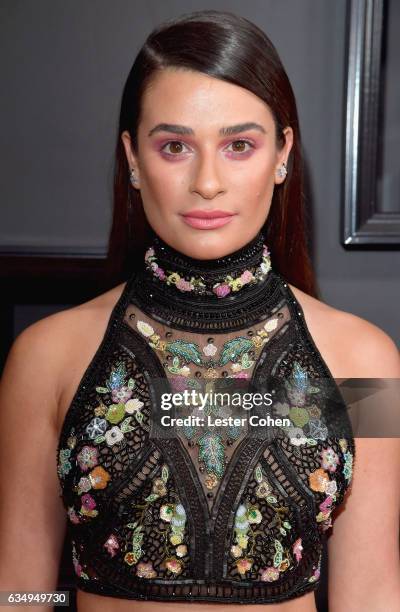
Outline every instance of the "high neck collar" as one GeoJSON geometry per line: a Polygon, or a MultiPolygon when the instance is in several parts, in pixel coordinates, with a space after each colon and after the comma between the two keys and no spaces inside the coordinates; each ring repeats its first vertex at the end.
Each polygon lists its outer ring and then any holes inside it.
{"type": "Polygon", "coordinates": [[[145,266],[147,273],[161,283],[171,287],[181,293],[190,293],[194,295],[208,296],[212,298],[223,298],[239,292],[246,291],[265,280],[271,266],[268,249],[265,243],[263,234],[259,232],[252,240],[239,249],[220,258],[201,260],[190,257],[176,250],[166,243],[159,237],[155,235],[152,245],[145,253],[145,266]]]}
{"type": "MultiPolygon", "coordinates": [[[[155,275],[153,270],[143,258],[143,266],[134,273],[131,283],[132,288],[130,299],[148,314],[165,325],[178,329],[205,332],[221,333],[241,329],[266,317],[266,313],[275,311],[282,297],[280,276],[272,268],[256,282],[247,283],[239,290],[231,291],[220,299],[214,292],[200,294],[193,291],[180,291],[173,282],[168,283],[155,275]]],[[[249,269],[256,269],[263,262],[264,250],[264,236],[260,232],[255,238],[238,250],[218,259],[200,260],[189,257],[172,248],[158,237],[153,237],[152,246],[155,258],[154,263],[166,273],[170,271],[185,279],[202,277],[208,288],[220,282],[228,275],[236,278],[249,269]]]]}

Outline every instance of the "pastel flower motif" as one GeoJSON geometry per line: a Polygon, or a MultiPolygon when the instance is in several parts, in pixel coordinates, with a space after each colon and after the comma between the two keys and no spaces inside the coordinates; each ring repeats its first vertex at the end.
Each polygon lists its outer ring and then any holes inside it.
{"type": "Polygon", "coordinates": [[[155,253],[155,252],[153,247],[149,247],[151,248],[148,248],[145,254],[145,260],[147,261],[152,257],[154,257],[155,253]]]}
{"type": "Polygon", "coordinates": [[[319,503],[319,508],[323,513],[327,513],[332,510],[332,505],[334,500],[332,496],[327,496],[325,500],[320,504],[319,503]]]}
{"type": "Polygon", "coordinates": [[[193,286],[189,282],[182,278],[181,277],[177,283],[176,281],[176,287],[182,291],[191,291],[193,290],[193,286]]]}
{"type": "Polygon", "coordinates": [[[250,524],[257,524],[261,523],[262,517],[262,516],[259,510],[255,507],[250,507],[248,510],[247,514],[248,520],[250,524]]]}
{"type": "Polygon", "coordinates": [[[133,399],[128,400],[125,405],[125,409],[126,413],[131,414],[140,410],[144,405],[144,403],[137,398],[133,398],[133,399]]]}
{"type": "Polygon", "coordinates": [[[234,374],[228,377],[234,378],[243,379],[248,379],[249,377],[248,373],[244,371],[240,371],[240,372],[234,374]]]}
{"type": "Polygon", "coordinates": [[[159,496],[163,496],[167,494],[167,489],[164,482],[161,478],[156,478],[153,483],[152,490],[153,493],[159,496]]]}
{"type": "Polygon", "coordinates": [[[330,472],[334,472],[339,462],[339,458],[331,446],[326,449],[322,449],[321,454],[322,461],[321,463],[322,467],[330,472]]]}
{"type": "Polygon", "coordinates": [[[321,411],[316,404],[313,404],[307,408],[310,417],[317,419],[320,417],[321,413],[321,411]]]}
{"type": "Polygon", "coordinates": [[[205,481],[204,481],[207,488],[208,489],[213,489],[218,483],[219,482],[216,476],[212,473],[205,478],[205,481]]]}
{"type": "Polygon", "coordinates": [[[246,549],[248,545],[249,537],[243,534],[239,534],[236,539],[237,539],[237,543],[241,548],[246,549]]]}
{"type": "Polygon", "coordinates": [[[265,261],[267,262],[262,262],[260,266],[261,270],[263,274],[267,274],[271,268],[271,265],[269,261],[265,261]]]}
{"type": "Polygon", "coordinates": [[[346,480],[350,481],[352,477],[353,465],[353,455],[348,451],[344,453],[344,455],[345,463],[343,467],[343,472],[346,479],[346,480]]]}
{"type": "Polygon", "coordinates": [[[313,575],[308,579],[309,582],[313,582],[317,581],[320,577],[320,572],[319,568],[316,568],[314,571],[313,575]]]}
{"type": "Polygon", "coordinates": [[[157,574],[153,567],[152,563],[150,562],[139,562],[136,569],[136,574],[138,577],[145,578],[152,578],[156,577],[157,574]]]}
{"type": "Polygon", "coordinates": [[[81,501],[82,507],[86,510],[94,510],[96,507],[96,503],[93,497],[89,494],[86,494],[81,497],[81,501]]]}
{"type": "Polygon", "coordinates": [[[224,297],[229,294],[231,290],[230,286],[226,283],[223,283],[216,286],[214,286],[212,291],[216,294],[218,298],[220,298],[224,297]]]}
{"type": "Polygon", "coordinates": [[[259,498],[265,498],[271,494],[271,488],[268,482],[264,480],[258,485],[258,486],[256,490],[256,496],[259,498]]]}
{"type": "Polygon", "coordinates": [[[105,433],[105,438],[108,446],[112,446],[115,444],[119,443],[124,437],[124,435],[121,430],[118,426],[115,426],[105,433]]]}
{"type": "Polygon", "coordinates": [[[276,581],[279,577],[280,572],[277,568],[273,567],[268,567],[260,571],[261,577],[261,581],[265,581],[270,582],[276,581]]]}
{"type": "Polygon", "coordinates": [[[347,440],[345,439],[340,439],[339,442],[339,444],[343,453],[345,453],[347,450],[347,440]]]}
{"type": "Polygon", "coordinates": [[[177,575],[181,573],[183,569],[183,565],[181,561],[178,559],[174,557],[170,557],[165,560],[165,565],[167,569],[175,575],[177,575]]]}
{"type": "Polygon", "coordinates": [[[165,521],[167,522],[171,522],[172,517],[174,513],[174,505],[172,504],[166,504],[161,506],[160,511],[160,518],[165,521]]]}
{"type": "Polygon", "coordinates": [[[127,386],[123,386],[119,389],[113,389],[112,392],[111,397],[112,395],[112,401],[116,403],[116,404],[125,402],[131,398],[133,391],[127,386]]]}
{"type": "Polygon", "coordinates": [[[176,549],[176,553],[178,557],[184,557],[187,553],[187,546],[184,544],[179,544],[176,549]]]}
{"type": "Polygon", "coordinates": [[[179,369],[179,374],[185,377],[189,376],[190,372],[190,368],[188,366],[184,366],[179,369]]]}
{"type": "Polygon", "coordinates": [[[104,547],[110,555],[112,557],[114,557],[120,547],[119,544],[117,537],[113,534],[111,534],[108,538],[104,544],[104,547]]]}
{"type": "Polygon", "coordinates": [[[278,567],[280,572],[287,570],[290,564],[288,559],[284,559],[280,564],[278,567]]]}
{"type": "Polygon", "coordinates": [[[174,284],[176,285],[181,278],[179,274],[177,273],[171,273],[167,278],[166,280],[167,284],[174,284]]]}
{"type": "Polygon", "coordinates": [[[60,449],[59,454],[58,473],[61,478],[68,474],[72,467],[72,466],[69,460],[70,458],[71,453],[71,449],[60,449]]]}
{"type": "Polygon", "coordinates": [[[80,514],[93,517],[97,516],[98,512],[95,508],[96,508],[96,503],[93,497],[88,493],[87,493],[81,497],[81,503],[82,505],[80,510],[80,514]]]}
{"type": "Polygon", "coordinates": [[[136,556],[134,552],[130,551],[126,553],[124,557],[124,561],[129,565],[131,566],[137,563],[139,559],[140,558],[136,556]]]}
{"type": "Polygon", "coordinates": [[[316,517],[316,521],[320,523],[322,522],[327,523],[325,522],[329,519],[331,512],[331,510],[328,510],[324,512],[320,511],[316,517]]]}
{"type": "Polygon", "coordinates": [[[290,419],[294,424],[294,425],[301,428],[302,427],[309,422],[309,415],[306,409],[298,407],[292,407],[289,413],[289,417],[290,419]]]}
{"type": "Polygon", "coordinates": [[[107,421],[104,419],[98,417],[94,417],[91,421],[86,427],[86,431],[90,439],[94,439],[98,436],[104,435],[106,431],[107,427],[107,421]]]}
{"type": "Polygon", "coordinates": [[[272,319],[271,319],[265,323],[264,328],[265,331],[270,332],[276,329],[276,328],[278,324],[278,319],[276,318],[272,319]]]}
{"type": "Polygon", "coordinates": [[[278,402],[274,404],[274,409],[276,413],[282,415],[280,416],[285,416],[289,415],[290,409],[289,405],[286,403],[282,403],[278,402]]]}
{"type": "Polygon", "coordinates": [[[85,445],[80,451],[77,456],[77,461],[81,470],[84,472],[94,467],[98,464],[98,449],[92,446],[85,445]]]}
{"type": "Polygon", "coordinates": [[[232,545],[230,550],[233,557],[235,558],[239,558],[242,554],[243,551],[241,547],[237,545],[232,545]]]}
{"type": "Polygon", "coordinates": [[[242,284],[246,284],[250,282],[254,279],[254,275],[248,270],[246,270],[241,274],[240,279],[240,280],[242,284]]]}
{"type": "Polygon", "coordinates": [[[303,445],[307,443],[307,438],[304,434],[303,430],[301,428],[295,427],[287,427],[286,430],[287,434],[290,439],[290,443],[295,446],[298,446],[303,445]]]}
{"type": "Polygon", "coordinates": [[[214,356],[218,349],[217,350],[217,346],[211,343],[208,343],[207,345],[203,347],[203,351],[206,356],[214,356]]]}
{"type": "Polygon", "coordinates": [[[337,484],[336,480],[332,479],[326,485],[325,489],[325,493],[330,496],[334,497],[336,492],[337,492],[337,484]]]}
{"type": "Polygon", "coordinates": [[[291,403],[295,406],[304,406],[304,405],[306,401],[306,394],[301,390],[290,387],[288,390],[288,398],[291,403]]]}
{"type": "Polygon", "coordinates": [[[238,559],[236,562],[236,566],[238,570],[238,572],[242,575],[244,574],[252,568],[253,562],[252,560],[246,557],[244,558],[238,559]]]}
{"type": "Polygon", "coordinates": [[[325,492],[326,487],[329,482],[329,478],[326,472],[322,468],[318,468],[318,469],[312,472],[309,476],[309,485],[312,490],[320,492],[325,492]]]}
{"type": "Polygon", "coordinates": [[[90,479],[87,477],[81,477],[78,483],[77,487],[77,491],[79,495],[83,493],[85,493],[89,491],[92,487],[90,479]]]}
{"type": "Polygon", "coordinates": [[[72,507],[68,507],[67,514],[70,521],[74,524],[79,524],[80,522],[78,514],[77,514],[75,509],[72,507]]]}
{"type": "Polygon", "coordinates": [[[140,333],[146,337],[150,337],[154,334],[154,330],[151,325],[143,321],[139,320],[138,322],[137,320],[137,327],[140,333]]]}
{"type": "Polygon", "coordinates": [[[165,280],[166,276],[165,271],[160,267],[158,267],[154,272],[155,276],[159,278],[161,280],[165,280]]]}
{"type": "Polygon", "coordinates": [[[170,536],[170,541],[174,546],[182,544],[183,538],[181,534],[182,533],[175,533],[170,536]]]}
{"type": "Polygon", "coordinates": [[[186,519],[186,512],[182,504],[178,503],[175,507],[174,515],[173,516],[170,523],[176,527],[182,527],[185,525],[186,519]]]}
{"type": "Polygon", "coordinates": [[[307,432],[310,437],[317,440],[326,440],[328,434],[328,430],[327,428],[320,419],[310,419],[307,425],[307,432]]]}
{"type": "Polygon", "coordinates": [[[89,478],[93,488],[96,489],[105,489],[110,479],[109,473],[101,466],[98,466],[92,470],[89,475],[89,478]]]}
{"type": "Polygon", "coordinates": [[[298,564],[302,557],[303,546],[302,545],[302,539],[300,538],[298,538],[294,543],[292,548],[293,552],[293,553],[295,556],[298,564]]]}
{"type": "Polygon", "coordinates": [[[231,370],[234,372],[238,372],[242,371],[242,365],[239,363],[235,363],[231,364],[231,370]]]}
{"type": "Polygon", "coordinates": [[[229,285],[231,288],[233,292],[239,291],[242,287],[242,283],[240,279],[241,278],[236,278],[229,281],[229,285]]]}
{"type": "Polygon", "coordinates": [[[125,414],[125,404],[123,403],[120,403],[116,404],[112,404],[108,409],[106,414],[106,418],[110,423],[115,424],[119,423],[123,418],[125,414]]]}

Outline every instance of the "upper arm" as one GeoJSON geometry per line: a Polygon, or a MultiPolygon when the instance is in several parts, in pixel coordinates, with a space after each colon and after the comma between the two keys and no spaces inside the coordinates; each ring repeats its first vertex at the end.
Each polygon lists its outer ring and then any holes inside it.
{"type": "Polygon", "coordinates": [[[20,334],[11,348],[3,373],[0,388],[0,589],[39,590],[43,591],[55,589],[66,524],[57,477],[56,458],[58,435],[56,423],[58,389],[61,354],[64,348],[60,335],[60,319],[53,315],[29,327],[20,334]]]}
{"type": "MultiPolygon", "coordinates": [[[[387,432],[385,437],[355,437],[355,456],[351,488],[346,495],[343,507],[339,508],[333,522],[332,532],[328,540],[329,580],[329,612],[358,612],[362,609],[391,612],[399,609],[400,597],[399,521],[400,515],[400,439],[394,435],[390,438],[388,429],[382,428],[387,432]]],[[[352,361],[350,377],[400,379],[400,358],[396,345],[383,331],[369,323],[361,321],[353,327],[354,335],[350,337],[349,357],[352,361]]],[[[379,410],[380,403],[377,394],[372,400],[374,410],[379,410]]],[[[393,403],[397,404],[395,412],[399,413],[399,395],[392,394],[393,403]]]]}

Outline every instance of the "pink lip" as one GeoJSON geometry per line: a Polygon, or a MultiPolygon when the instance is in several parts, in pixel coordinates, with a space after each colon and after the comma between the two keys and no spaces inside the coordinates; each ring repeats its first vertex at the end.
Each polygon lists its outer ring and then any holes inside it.
{"type": "Polygon", "coordinates": [[[193,210],[182,215],[185,223],[197,229],[212,229],[220,227],[229,223],[234,215],[235,214],[220,210],[204,211],[206,210],[193,210]]]}

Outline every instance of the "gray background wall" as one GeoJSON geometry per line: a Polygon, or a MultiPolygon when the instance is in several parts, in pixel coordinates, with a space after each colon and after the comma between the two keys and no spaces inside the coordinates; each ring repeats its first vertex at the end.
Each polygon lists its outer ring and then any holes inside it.
{"type": "MultiPolygon", "coordinates": [[[[0,58],[3,90],[1,162],[2,188],[0,242],[1,246],[15,244],[101,253],[105,251],[111,215],[112,160],[119,105],[123,85],[136,53],[148,32],[162,20],[193,10],[211,8],[236,12],[254,21],[268,34],[280,53],[296,95],[311,186],[315,235],[314,260],[323,300],[336,307],[356,314],[378,325],[400,344],[400,333],[398,321],[400,251],[347,251],[340,244],[341,179],[343,148],[343,97],[345,81],[345,28],[346,0],[237,0],[213,2],[173,0],[137,2],[124,0],[83,0],[65,3],[59,0],[3,1],[0,7],[2,51],[0,58]]],[[[49,311],[44,304],[41,310],[21,305],[16,311],[16,330],[49,311]]]]}

